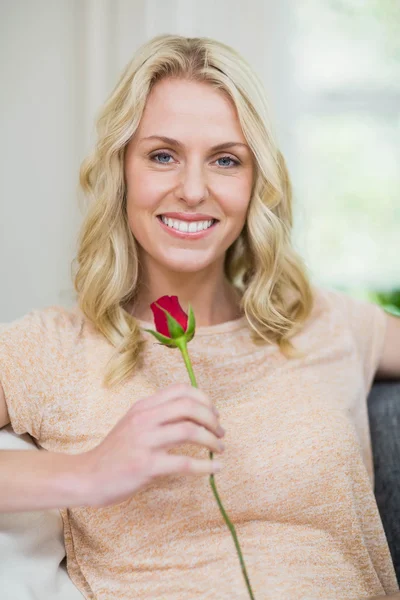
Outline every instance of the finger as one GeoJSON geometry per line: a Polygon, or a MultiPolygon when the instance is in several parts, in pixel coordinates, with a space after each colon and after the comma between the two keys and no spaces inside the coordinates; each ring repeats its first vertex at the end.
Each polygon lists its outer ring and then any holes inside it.
{"type": "Polygon", "coordinates": [[[154,408],[150,418],[154,428],[165,425],[169,423],[175,423],[183,420],[191,422],[197,426],[201,425],[216,435],[221,435],[219,420],[215,413],[211,409],[210,407],[199,401],[191,398],[179,398],[166,405],[161,409],[154,408]]]}
{"type": "Polygon", "coordinates": [[[224,445],[222,441],[204,427],[189,421],[185,421],[180,423],[170,424],[159,428],[154,431],[149,442],[148,447],[152,449],[169,449],[181,443],[188,442],[202,447],[206,447],[212,452],[222,453],[224,449],[224,445]]]}
{"type": "Polygon", "coordinates": [[[191,457],[179,455],[174,455],[166,453],[161,453],[156,456],[152,466],[151,477],[173,474],[199,475],[204,474],[211,474],[219,471],[223,468],[223,464],[220,460],[202,459],[196,459],[191,457]]]}

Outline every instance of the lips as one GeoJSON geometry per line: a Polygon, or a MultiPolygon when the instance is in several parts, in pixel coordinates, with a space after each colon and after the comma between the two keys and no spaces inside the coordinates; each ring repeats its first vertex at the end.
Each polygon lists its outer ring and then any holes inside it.
{"type": "Polygon", "coordinates": [[[217,221],[220,220],[211,215],[200,213],[193,213],[171,212],[161,213],[156,215],[159,219],[162,216],[173,219],[190,222],[197,221],[207,221],[212,220],[217,221]]]}
{"type": "MultiPolygon", "coordinates": [[[[179,219],[174,219],[164,214],[156,216],[158,217],[156,218],[164,223],[163,218],[166,219],[170,219],[170,220],[183,222],[190,225],[192,223],[197,223],[204,222],[207,220],[202,221],[203,220],[191,220],[191,221],[179,219]]],[[[218,220],[212,218],[208,219],[207,222],[211,222],[213,224],[217,222],[217,221],[218,220]]]]}
{"type": "Polygon", "coordinates": [[[218,222],[214,220],[211,226],[205,229],[196,232],[182,231],[176,229],[167,225],[162,221],[161,216],[157,216],[157,220],[162,228],[174,237],[195,240],[202,238],[209,235],[218,225],[218,222]]]}

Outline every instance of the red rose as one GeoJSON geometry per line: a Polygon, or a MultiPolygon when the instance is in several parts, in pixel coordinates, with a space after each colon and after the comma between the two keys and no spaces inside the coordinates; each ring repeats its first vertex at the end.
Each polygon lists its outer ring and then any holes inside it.
{"type": "Polygon", "coordinates": [[[149,306],[153,312],[156,331],[144,329],[150,333],[164,345],[172,348],[177,347],[181,348],[193,339],[195,331],[195,319],[193,311],[189,304],[189,314],[185,313],[179,303],[177,296],[163,296],[149,306]]]}
{"type": "Polygon", "coordinates": [[[179,303],[177,296],[168,296],[166,295],[161,297],[155,302],[153,302],[150,306],[154,316],[155,327],[157,332],[169,338],[173,337],[169,331],[167,317],[165,313],[162,309],[166,310],[182,327],[185,333],[186,332],[188,320],[188,315],[183,310],[179,303]]]}

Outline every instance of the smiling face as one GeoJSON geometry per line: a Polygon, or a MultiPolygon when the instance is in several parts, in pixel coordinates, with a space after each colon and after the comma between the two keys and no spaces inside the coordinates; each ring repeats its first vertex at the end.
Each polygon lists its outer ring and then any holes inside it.
{"type": "Polygon", "coordinates": [[[127,189],[127,215],[130,228],[139,246],[140,264],[148,270],[154,262],[172,272],[196,272],[220,264],[222,273],[225,252],[238,237],[244,225],[252,188],[254,169],[252,154],[245,140],[234,105],[225,95],[207,83],[173,79],[163,79],[155,85],[149,95],[139,128],[128,145],[125,156],[125,177],[127,189]]]}

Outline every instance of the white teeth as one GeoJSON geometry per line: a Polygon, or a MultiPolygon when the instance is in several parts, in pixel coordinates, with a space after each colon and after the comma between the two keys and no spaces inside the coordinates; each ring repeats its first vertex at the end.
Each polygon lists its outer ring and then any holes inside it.
{"type": "Polygon", "coordinates": [[[178,230],[182,232],[186,232],[193,233],[201,231],[208,228],[213,224],[213,220],[203,221],[192,221],[190,222],[173,219],[161,215],[161,219],[163,223],[174,229],[178,230]]]}
{"type": "Polygon", "coordinates": [[[189,225],[190,224],[179,221],[178,222],[178,227],[179,231],[186,232],[190,231],[189,230],[189,225]]]}

